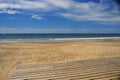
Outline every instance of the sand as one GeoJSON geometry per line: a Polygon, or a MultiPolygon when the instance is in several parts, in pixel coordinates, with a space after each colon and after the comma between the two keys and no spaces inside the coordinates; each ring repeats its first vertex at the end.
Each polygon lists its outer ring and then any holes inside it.
{"type": "Polygon", "coordinates": [[[64,62],[76,60],[91,59],[96,58],[107,57],[111,57],[120,56],[120,41],[89,41],[87,42],[81,41],[79,42],[75,42],[57,43],[16,43],[4,44],[0,44],[0,80],[9,80],[10,76],[14,73],[15,68],[20,65],[27,64],[45,63],[62,62],[64,62]]]}

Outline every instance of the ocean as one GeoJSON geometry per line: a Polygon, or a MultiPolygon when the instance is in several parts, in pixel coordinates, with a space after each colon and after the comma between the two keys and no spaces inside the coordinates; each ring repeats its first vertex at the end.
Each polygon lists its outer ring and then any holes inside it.
{"type": "Polygon", "coordinates": [[[64,34],[66,33],[62,34],[64,33],[47,33],[45,34],[0,34],[0,43],[4,43],[19,42],[63,42],[74,41],[78,41],[82,40],[83,41],[88,41],[92,40],[90,41],[97,40],[101,40],[99,41],[104,40],[120,40],[120,34],[86,34],[72,33],[67,34],[69,33],[64,34]]]}

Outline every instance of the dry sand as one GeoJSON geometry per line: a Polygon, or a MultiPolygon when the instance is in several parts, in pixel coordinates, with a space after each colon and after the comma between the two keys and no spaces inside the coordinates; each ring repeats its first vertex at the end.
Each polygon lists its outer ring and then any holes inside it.
{"type": "Polygon", "coordinates": [[[59,43],[18,43],[4,44],[0,44],[0,80],[9,80],[10,76],[11,76],[15,69],[18,65],[26,64],[37,63],[45,63],[54,62],[71,61],[76,60],[89,59],[94,58],[107,57],[120,56],[120,41],[111,41],[95,42],[84,42],[80,41],[82,42],[77,42],[59,43]]]}

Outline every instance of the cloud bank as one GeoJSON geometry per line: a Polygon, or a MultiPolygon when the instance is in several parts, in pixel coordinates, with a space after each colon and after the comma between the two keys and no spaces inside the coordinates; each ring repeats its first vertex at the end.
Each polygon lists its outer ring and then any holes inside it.
{"type": "Polygon", "coordinates": [[[31,18],[38,19],[42,19],[42,17],[40,15],[41,13],[44,14],[50,13],[54,15],[52,16],[56,15],[60,17],[63,17],[69,19],[80,21],[112,21],[116,22],[120,21],[120,12],[119,7],[115,1],[116,0],[97,0],[99,1],[93,0],[62,0],[0,0],[0,13],[11,14],[11,15],[14,14],[14,15],[17,14],[31,14],[31,18]]]}

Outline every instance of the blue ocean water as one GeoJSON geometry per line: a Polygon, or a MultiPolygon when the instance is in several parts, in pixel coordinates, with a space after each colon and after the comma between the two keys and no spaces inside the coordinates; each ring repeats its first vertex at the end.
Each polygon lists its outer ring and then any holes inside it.
{"type": "Polygon", "coordinates": [[[62,34],[58,33],[60,34],[57,33],[57,34],[50,33],[52,34],[0,34],[0,42],[47,42],[52,41],[52,42],[56,41],[60,42],[61,41],[65,42],[63,41],[69,41],[84,40],[109,40],[107,39],[116,40],[120,40],[120,34],[84,34],[72,33],[70,34],[71,33],[67,34],[60,33],[62,34]]]}
{"type": "Polygon", "coordinates": [[[120,37],[120,34],[0,34],[0,39],[28,39],[41,38],[92,38],[95,37],[93,38],[98,37],[120,37]]]}

